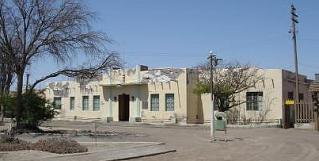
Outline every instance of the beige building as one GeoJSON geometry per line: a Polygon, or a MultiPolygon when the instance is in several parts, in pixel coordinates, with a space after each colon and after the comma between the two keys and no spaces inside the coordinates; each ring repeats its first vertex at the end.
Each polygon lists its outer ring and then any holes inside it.
{"type": "MultiPolygon", "coordinates": [[[[228,119],[229,123],[241,123],[245,124],[254,123],[270,123],[281,124],[284,117],[293,117],[293,113],[290,114],[290,116],[285,116],[285,110],[288,108],[293,109],[293,105],[288,106],[285,104],[287,100],[293,100],[295,96],[295,74],[289,71],[281,69],[259,69],[257,74],[262,76],[262,80],[257,82],[255,88],[250,88],[236,95],[236,100],[241,100],[239,101],[244,102],[235,108],[231,109],[228,113],[228,119]]],[[[305,75],[299,75],[299,96],[300,102],[311,102],[311,95],[309,91],[310,79],[309,81],[305,75]]],[[[204,111],[204,122],[210,122],[210,109],[208,108],[209,104],[210,96],[208,95],[202,95],[201,100],[204,111]]],[[[292,121],[295,118],[291,118],[292,121]]]]}
{"type": "MultiPolygon", "coordinates": [[[[104,119],[107,121],[127,121],[134,122],[141,121],[145,122],[196,123],[202,123],[209,122],[210,118],[210,102],[209,95],[196,95],[193,91],[199,79],[199,73],[196,69],[182,68],[168,68],[148,69],[148,67],[139,65],[132,69],[119,69],[110,71],[97,80],[87,81],[75,80],[77,81],[66,81],[50,83],[46,91],[46,95],[48,99],[55,102],[57,110],[61,111],[57,118],[62,119],[104,119]]],[[[294,74],[288,71],[279,69],[260,69],[258,73],[264,76],[264,80],[257,83],[256,87],[240,93],[236,98],[246,102],[233,109],[228,117],[234,122],[250,121],[279,122],[283,117],[283,112],[285,100],[294,96],[294,74]]],[[[300,75],[300,98],[306,101],[309,99],[308,89],[309,83],[305,76],[300,75]]]]}

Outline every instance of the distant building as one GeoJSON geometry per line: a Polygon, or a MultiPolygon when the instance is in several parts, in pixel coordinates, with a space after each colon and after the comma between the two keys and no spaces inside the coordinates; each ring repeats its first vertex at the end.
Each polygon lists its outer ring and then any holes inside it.
{"type": "Polygon", "coordinates": [[[311,82],[310,87],[310,91],[314,93],[315,94],[319,94],[319,74],[315,74],[315,80],[311,82]]]}
{"type": "MultiPolygon", "coordinates": [[[[196,69],[182,68],[168,68],[148,69],[148,67],[139,65],[132,69],[114,69],[96,80],[86,81],[82,80],[56,82],[50,83],[45,92],[48,99],[55,102],[56,107],[60,112],[58,119],[104,119],[107,121],[126,121],[161,122],[202,123],[209,122],[210,118],[210,95],[197,95],[193,92],[199,80],[199,73],[196,69]]],[[[295,90],[294,85],[294,75],[292,72],[280,69],[259,69],[258,73],[263,75],[265,79],[257,83],[255,87],[236,95],[236,99],[244,100],[245,103],[240,105],[230,114],[232,121],[238,122],[249,121],[253,121],[272,122],[279,123],[283,116],[283,111],[286,99],[293,99],[295,90]]],[[[309,80],[304,76],[300,75],[300,99],[307,102],[310,98],[309,89],[309,80]]]]}
{"type": "Polygon", "coordinates": [[[314,128],[317,130],[319,130],[319,114],[318,110],[319,106],[319,74],[315,74],[315,80],[311,82],[310,86],[310,90],[314,103],[313,101],[314,107],[313,109],[314,113],[313,117],[314,124],[314,128]]]}

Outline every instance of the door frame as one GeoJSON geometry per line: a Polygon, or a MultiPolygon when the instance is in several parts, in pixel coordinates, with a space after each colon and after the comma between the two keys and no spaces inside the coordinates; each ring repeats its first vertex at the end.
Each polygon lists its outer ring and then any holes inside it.
{"type": "Polygon", "coordinates": [[[118,113],[119,121],[129,121],[130,113],[130,96],[127,94],[123,93],[123,94],[118,95],[118,105],[119,111],[118,113]]]}
{"type": "Polygon", "coordinates": [[[287,129],[288,128],[294,128],[295,118],[294,119],[295,113],[295,106],[293,105],[286,105],[285,103],[283,113],[284,118],[283,116],[283,128],[287,129]]]}

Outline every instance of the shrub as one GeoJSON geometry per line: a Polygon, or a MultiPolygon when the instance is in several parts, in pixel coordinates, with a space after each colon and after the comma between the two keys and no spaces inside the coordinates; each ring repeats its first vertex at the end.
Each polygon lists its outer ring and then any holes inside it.
{"type": "MultiPolygon", "coordinates": [[[[44,121],[52,119],[57,113],[54,109],[52,103],[50,103],[42,96],[41,92],[30,91],[32,92],[24,93],[23,96],[23,106],[22,111],[21,122],[20,122],[23,128],[38,131],[38,130],[37,126],[43,122],[44,121]]],[[[15,106],[14,102],[16,102],[16,96],[11,96],[11,97],[7,99],[9,100],[6,107],[6,116],[13,117],[15,117],[15,106]]]]}
{"type": "Polygon", "coordinates": [[[74,140],[67,138],[49,138],[45,139],[42,139],[32,145],[32,149],[35,150],[46,151],[54,153],[62,154],[71,153],[75,153],[86,152],[88,151],[87,147],[84,147],[74,140]]]}
{"type": "Polygon", "coordinates": [[[3,109],[1,109],[3,113],[4,117],[11,118],[15,117],[14,114],[13,108],[15,105],[15,96],[11,95],[5,95],[7,96],[0,97],[0,107],[1,105],[3,109]]]}
{"type": "Polygon", "coordinates": [[[45,151],[53,153],[63,154],[72,153],[77,153],[86,152],[88,151],[87,147],[84,147],[74,140],[67,138],[52,138],[42,139],[33,144],[29,142],[12,137],[8,135],[1,135],[0,140],[0,151],[8,151],[29,150],[34,150],[45,151]]]}
{"type": "Polygon", "coordinates": [[[8,135],[1,135],[0,140],[0,151],[9,151],[26,150],[30,150],[31,148],[31,143],[21,140],[17,138],[11,137],[8,135]]]}
{"type": "Polygon", "coordinates": [[[45,98],[40,95],[40,93],[31,92],[31,93],[24,94],[24,108],[22,118],[22,123],[24,123],[29,126],[34,127],[38,126],[43,121],[49,120],[49,119],[53,118],[56,113],[53,108],[52,104],[48,103],[48,102],[45,98]]]}

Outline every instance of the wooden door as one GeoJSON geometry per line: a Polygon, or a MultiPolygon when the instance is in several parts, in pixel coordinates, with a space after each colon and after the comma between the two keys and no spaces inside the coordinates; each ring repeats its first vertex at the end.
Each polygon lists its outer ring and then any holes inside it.
{"type": "Polygon", "coordinates": [[[119,121],[129,121],[129,95],[123,94],[118,96],[119,98],[119,121]]]}
{"type": "Polygon", "coordinates": [[[285,105],[284,112],[284,121],[283,125],[285,129],[289,128],[293,128],[294,126],[294,106],[292,105],[285,105]]]}

